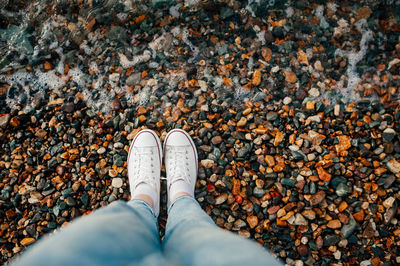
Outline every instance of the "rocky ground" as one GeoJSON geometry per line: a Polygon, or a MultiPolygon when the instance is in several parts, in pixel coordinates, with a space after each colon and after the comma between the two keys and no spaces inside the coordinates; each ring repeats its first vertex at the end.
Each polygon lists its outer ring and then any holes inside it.
{"type": "MultiPolygon", "coordinates": [[[[150,128],[158,132],[162,140],[171,128],[183,128],[192,136],[198,148],[200,164],[195,196],[218,226],[255,240],[288,265],[329,264],[393,265],[400,263],[400,211],[398,207],[400,196],[400,110],[399,103],[400,81],[400,5],[399,1],[219,1],[153,1],[153,6],[145,1],[22,1],[0,0],[0,31],[0,262],[4,263],[45,234],[66,225],[75,217],[89,213],[118,199],[129,200],[126,160],[129,143],[141,128],[150,128]]],[[[162,236],[167,216],[163,207],[160,217],[160,232],[162,236]]],[[[161,201],[167,202],[163,192],[161,201]]]]}

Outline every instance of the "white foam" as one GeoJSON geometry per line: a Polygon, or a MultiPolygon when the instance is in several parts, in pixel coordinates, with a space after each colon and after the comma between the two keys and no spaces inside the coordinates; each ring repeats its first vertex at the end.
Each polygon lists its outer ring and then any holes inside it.
{"type": "Polygon", "coordinates": [[[41,72],[39,69],[32,73],[24,71],[18,71],[10,75],[0,75],[0,80],[10,85],[15,87],[19,90],[17,94],[13,97],[8,96],[6,99],[6,103],[8,107],[12,110],[16,110],[22,97],[26,97],[26,104],[22,110],[23,111],[30,111],[34,107],[34,103],[39,99],[43,99],[44,95],[44,89],[48,88],[52,90],[57,90],[61,88],[67,83],[68,77],[64,76],[59,77],[56,73],[56,70],[52,70],[47,72],[41,72]]]}
{"type": "Polygon", "coordinates": [[[293,7],[289,6],[290,7],[287,7],[285,11],[287,19],[288,18],[289,18],[293,16],[294,12],[294,11],[293,7]]]}
{"type": "Polygon", "coordinates": [[[182,4],[181,3],[177,3],[179,4],[170,7],[169,10],[170,15],[174,17],[175,18],[179,18],[180,15],[179,10],[182,6],[182,4]]]}
{"type": "Polygon", "coordinates": [[[90,55],[91,53],[91,49],[87,44],[85,40],[80,46],[80,49],[84,50],[85,54],[90,55]]]}
{"type": "Polygon", "coordinates": [[[49,45],[49,49],[54,49],[58,47],[58,41],[56,41],[54,42],[49,45]]]}
{"type": "Polygon", "coordinates": [[[126,19],[127,19],[128,15],[129,14],[123,13],[118,13],[117,16],[118,19],[122,21],[126,19]]]}
{"type": "Polygon", "coordinates": [[[60,47],[56,49],[57,54],[60,56],[60,60],[56,68],[55,68],[58,73],[63,75],[64,73],[64,67],[65,55],[63,53],[63,49],[60,47]]]}
{"type": "MultiPolygon", "coordinates": [[[[346,72],[347,76],[347,87],[343,90],[341,90],[343,96],[350,100],[356,100],[358,96],[355,90],[356,90],[360,81],[360,78],[356,70],[357,65],[365,56],[367,52],[368,47],[368,43],[373,37],[373,32],[367,28],[367,23],[365,19],[361,19],[355,23],[357,29],[362,35],[360,42],[359,52],[351,51],[344,51],[338,48],[335,52],[335,56],[348,57],[348,64],[346,72]]],[[[338,88],[340,88],[338,83],[338,88]]]]}
{"type": "Polygon", "coordinates": [[[43,87],[47,87],[52,90],[60,89],[61,87],[65,86],[68,77],[60,77],[55,74],[55,69],[51,71],[45,72],[37,71],[36,70],[35,75],[39,84],[43,87]]]}
{"type": "Polygon", "coordinates": [[[89,63],[89,69],[97,74],[98,74],[100,70],[96,62],[94,61],[93,61],[89,63]]]}
{"type": "Polygon", "coordinates": [[[188,38],[189,34],[189,32],[187,28],[182,29],[178,26],[176,27],[174,27],[171,31],[174,37],[178,37],[180,34],[182,38],[182,41],[187,45],[188,45],[191,50],[193,54],[194,55],[190,58],[188,60],[189,63],[192,63],[194,59],[198,56],[199,52],[199,51],[198,47],[194,46],[190,41],[188,38]]]}
{"type": "Polygon", "coordinates": [[[255,35],[257,36],[259,41],[261,41],[262,45],[265,45],[266,44],[265,37],[265,31],[263,30],[264,31],[260,31],[255,35]]]}
{"type": "Polygon", "coordinates": [[[139,105],[142,106],[146,105],[150,98],[151,93],[149,92],[151,91],[150,87],[147,86],[143,88],[139,93],[139,105]]]}
{"type": "Polygon", "coordinates": [[[83,76],[84,78],[84,73],[77,67],[70,69],[68,73],[68,76],[70,76],[72,80],[78,84],[80,86],[84,86],[85,82],[83,76]]]}
{"type": "Polygon", "coordinates": [[[154,58],[156,57],[156,53],[164,44],[166,40],[165,33],[160,36],[156,38],[151,42],[148,45],[152,51],[152,57],[154,58]]]}
{"type": "Polygon", "coordinates": [[[328,8],[334,12],[338,11],[337,10],[338,5],[337,4],[333,2],[329,2],[327,5],[328,8]]]}
{"type": "Polygon", "coordinates": [[[245,10],[249,11],[250,12],[252,17],[256,17],[256,16],[253,10],[250,5],[255,1],[253,0],[248,0],[248,3],[246,7],[245,6],[245,10]]]}
{"type": "Polygon", "coordinates": [[[185,6],[193,6],[197,4],[197,3],[201,1],[199,0],[185,0],[185,6]]]}
{"type": "Polygon", "coordinates": [[[187,79],[187,75],[186,72],[180,71],[182,72],[175,72],[171,73],[168,83],[171,88],[176,88],[179,82],[187,79]]]}
{"type": "Polygon", "coordinates": [[[357,72],[356,71],[356,65],[363,59],[366,54],[368,47],[368,42],[372,39],[373,35],[372,31],[364,28],[366,28],[366,21],[367,20],[363,19],[361,20],[360,20],[356,23],[357,29],[360,33],[361,31],[362,37],[360,43],[360,50],[357,52],[352,52],[348,53],[348,55],[349,65],[347,69],[348,81],[347,90],[352,92],[354,88],[358,85],[359,81],[359,77],[357,72]]]}
{"type": "Polygon", "coordinates": [[[320,5],[316,8],[315,15],[316,16],[321,19],[323,18],[324,6],[322,5],[320,5]]]}
{"type": "Polygon", "coordinates": [[[334,36],[339,36],[350,31],[348,21],[342,18],[337,22],[338,24],[338,26],[334,28],[334,36]]]}
{"type": "Polygon", "coordinates": [[[143,51],[145,52],[141,55],[139,55],[133,56],[132,60],[129,60],[124,54],[120,53],[118,53],[121,65],[124,68],[129,68],[141,63],[149,61],[151,57],[151,52],[149,51],[143,51]]]}

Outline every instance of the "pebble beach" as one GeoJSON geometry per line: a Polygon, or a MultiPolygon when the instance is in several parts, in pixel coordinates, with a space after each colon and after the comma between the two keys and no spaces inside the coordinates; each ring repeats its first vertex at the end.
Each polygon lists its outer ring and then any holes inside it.
{"type": "MultiPolygon", "coordinates": [[[[400,0],[323,1],[207,0],[148,1],[144,0],[83,0],[65,1],[35,0],[0,0],[0,264],[6,263],[45,235],[55,233],[77,217],[88,214],[114,201],[130,199],[126,162],[130,142],[141,129],[148,128],[157,132],[163,142],[168,130],[181,127],[190,134],[197,147],[199,159],[198,179],[195,194],[202,207],[220,227],[256,241],[286,265],[400,265],[400,40],[400,0]]],[[[167,218],[166,180],[161,180],[160,237],[164,235],[167,218]]]]}

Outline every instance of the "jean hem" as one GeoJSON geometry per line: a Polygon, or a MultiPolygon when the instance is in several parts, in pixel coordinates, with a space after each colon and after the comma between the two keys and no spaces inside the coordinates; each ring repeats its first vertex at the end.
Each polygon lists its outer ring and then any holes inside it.
{"type": "Polygon", "coordinates": [[[131,208],[134,207],[130,205],[130,203],[134,203],[137,202],[142,204],[148,209],[149,209],[154,219],[157,220],[158,218],[155,214],[153,207],[146,201],[142,199],[131,199],[131,200],[127,202],[127,206],[128,204],[131,208]]]}
{"type": "Polygon", "coordinates": [[[172,208],[178,200],[179,201],[180,201],[186,198],[189,199],[194,202],[198,204],[199,204],[195,198],[191,196],[187,195],[183,195],[179,197],[174,200],[174,202],[172,202],[167,211],[168,215],[169,214],[172,208]]]}

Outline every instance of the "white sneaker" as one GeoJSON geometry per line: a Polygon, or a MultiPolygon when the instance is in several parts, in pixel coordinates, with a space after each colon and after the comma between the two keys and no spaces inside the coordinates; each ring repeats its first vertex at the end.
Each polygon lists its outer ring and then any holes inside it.
{"type": "Polygon", "coordinates": [[[134,138],[130,146],[127,162],[128,164],[128,173],[131,195],[131,199],[133,199],[135,195],[142,194],[148,194],[153,200],[153,204],[154,214],[158,217],[160,208],[160,174],[162,162],[162,148],[160,140],[156,133],[153,130],[145,129],[139,132],[134,138]]]}
{"type": "Polygon", "coordinates": [[[167,181],[168,203],[168,208],[171,205],[175,195],[180,192],[186,192],[194,197],[194,191],[197,177],[198,165],[198,159],[196,147],[188,133],[180,129],[175,129],[170,131],[165,138],[164,144],[165,162],[167,181]]]}

